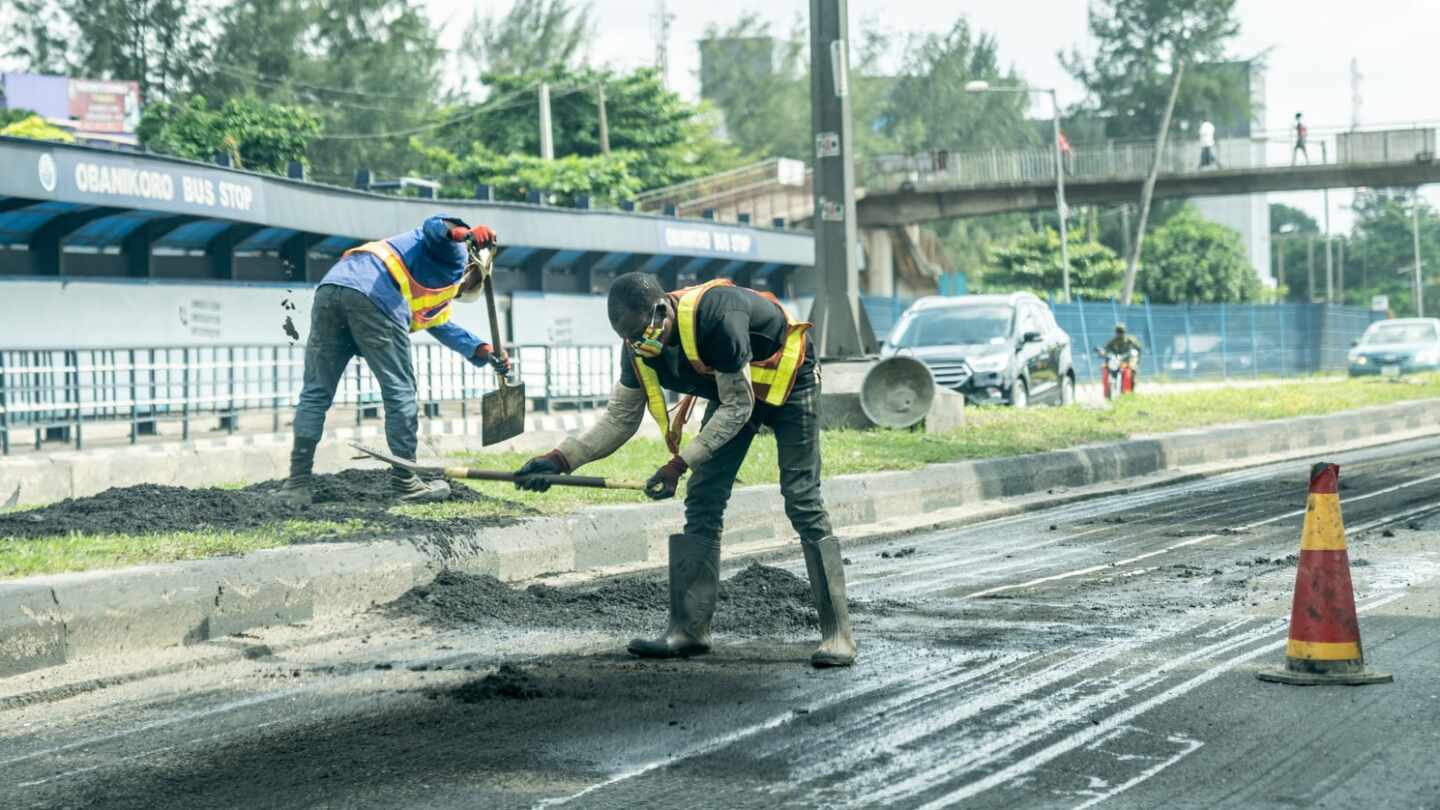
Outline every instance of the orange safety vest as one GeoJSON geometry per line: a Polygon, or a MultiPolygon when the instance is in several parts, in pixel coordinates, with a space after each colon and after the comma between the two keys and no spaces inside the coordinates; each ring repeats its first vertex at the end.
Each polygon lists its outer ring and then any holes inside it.
{"type": "Polygon", "coordinates": [[[451,301],[459,294],[460,282],[441,288],[428,288],[416,281],[401,257],[388,242],[381,240],[360,245],[344,252],[343,256],[347,257],[356,252],[370,253],[380,259],[399,288],[409,307],[411,315],[409,331],[413,333],[431,328],[448,322],[451,316],[451,301]]]}
{"type": "MultiPolygon", "coordinates": [[[[786,333],[780,347],[772,356],[749,364],[756,401],[776,406],[782,405],[788,399],[806,356],[806,333],[814,324],[798,321],[771,293],[749,290],[766,298],[780,308],[787,322],[786,333]]],[[[671,453],[678,453],[683,426],[693,405],[694,395],[684,397],[676,409],[676,419],[672,426],[658,374],[638,356],[632,355],[635,371],[645,391],[648,411],[661,429],[671,453]]],[[[705,375],[713,375],[714,371],[700,360],[696,316],[700,302],[707,290],[719,287],[735,286],[728,279],[717,279],[700,285],[680,290],[674,293],[682,354],[696,372],[705,375]]]]}

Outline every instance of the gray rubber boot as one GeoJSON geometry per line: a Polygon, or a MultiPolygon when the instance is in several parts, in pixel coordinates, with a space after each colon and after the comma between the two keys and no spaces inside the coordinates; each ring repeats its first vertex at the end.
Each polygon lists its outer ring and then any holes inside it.
{"type": "Polygon", "coordinates": [[[318,441],[295,436],[292,448],[289,475],[279,492],[278,497],[292,506],[307,506],[313,503],[312,471],[318,441]]]}
{"type": "Polygon", "coordinates": [[[445,480],[425,481],[410,471],[392,469],[391,489],[398,499],[405,503],[433,503],[447,500],[451,493],[450,485],[445,480]]]}
{"type": "Polygon", "coordinates": [[[646,658],[665,658],[688,657],[708,653],[711,648],[710,629],[718,598],[719,582],[720,545],[718,541],[696,535],[676,534],[669,537],[670,622],[666,633],[657,639],[633,639],[628,646],[629,653],[646,658]]]}
{"type": "Polygon", "coordinates": [[[811,663],[816,667],[849,666],[855,661],[856,649],[849,620],[843,563],[838,540],[832,536],[816,541],[804,540],[802,546],[808,575],[819,619],[822,636],[821,644],[811,657],[811,663]]]}

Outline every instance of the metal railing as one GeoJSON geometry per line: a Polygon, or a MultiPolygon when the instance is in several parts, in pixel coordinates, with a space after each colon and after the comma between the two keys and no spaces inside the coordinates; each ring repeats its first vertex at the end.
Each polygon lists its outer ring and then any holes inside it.
{"type": "Polygon", "coordinates": [[[636,199],[637,209],[648,212],[663,212],[669,206],[673,206],[675,215],[681,217],[697,217],[712,210],[718,220],[737,220],[740,214],[749,214],[755,224],[767,225],[776,218],[791,220],[809,216],[813,206],[813,172],[798,160],[769,159],[721,173],[642,193],[636,199]]]}
{"type": "MultiPolygon", "coordinates": [[[[192,420],[216,420],[219,428],[233,433],[242,414],[270,414],[272,431],[280,431],[282,414],[293,409],[303,384],[304,346],[236,345],[197,347],[87,348],[0,350],[0,453],[9,454],[17,436],[32,433],[37,449],[46,441],[71,443],[82,450],[87,427],[128,423],[130,443],[156,431],[160,422],[179,423],[182,440],[190,437],[192,420]]],[[[617,345],[521,346],[510,349],[533,409],[547,412],[556,406],[591,407],[605,403],[617,379],[619,364],[617,345]]],[[[411,347],[422,419],[438,416],[440,402],[458,402],[461,419],[469,416],[472,400],[496,387],[492,370],[475,366],[451,350],[436,344],[415,344],[411,347]]],[[[356,424],[375,413],[381,398],[379,384],[364,363],[356,358],[347,369],[336,392],[336,404],[355,406],[356,424]]]]}
{"type": "MultiPolygon", "coordinates": [[[[938,150],[914,155],[886,155],[865,159],[858,164],[859,183],[868,193],[933,188],[981,187],[997,185],[1047,183],[1055,179],[1055,154],[1049,148],[954,151],[938,150]]],[[[1230,139],[1218,141],[1215,148],[1220,170],[1288,167],[1298,160],[1299,165],[1412,163],[1433,158],[1436,136],[1434,127],[1393,130],[1344,132],[1308,139],[1305,155],[1296,158],[1293,140],[1230,139]]],[[[1075,146],[1064,158],[1067,180],[1144,180],[1156,158],[1154,141],[1112,142],[1099,145],[1075,146]]],[[[1161,174],[1196,174],[1214,169],[1200,167],[1201,146],[1194,140],[1170,141],[1162,155],[1161,174]]]]}

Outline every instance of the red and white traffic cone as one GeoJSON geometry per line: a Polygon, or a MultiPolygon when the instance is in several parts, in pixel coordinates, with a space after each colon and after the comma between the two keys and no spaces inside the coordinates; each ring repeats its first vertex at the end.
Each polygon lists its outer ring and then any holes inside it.
{"type": "Polygon", "coordinates": [[[1393,676],[1365,669],[1338,492],[1338,464],[1320,463],[1313,467],[1302,534],[1285,667],[1257,672],[1260,680],[1297,685],[1343,684],[1354,685],[1392,682],[1393,676]]]}

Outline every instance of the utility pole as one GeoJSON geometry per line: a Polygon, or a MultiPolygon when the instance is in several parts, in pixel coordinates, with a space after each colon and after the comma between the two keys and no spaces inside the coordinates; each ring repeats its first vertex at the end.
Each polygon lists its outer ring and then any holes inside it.
{"type": "Polygon", "coordinates": [[[1315,244],[1313,234],[1307,240],[1307,298],[1310,303],[1314,303],[1316,298],[1315,291],[1315,244]]]}
{"type": "Polygon", "coordinates": [[[598,106],[599,138],[601,151],[604,156],[609,156],[611,152],[609,138],[605,89],[604,83],[600,81],[597,85],[598,106]]]}
{"type": "Polygon", "coordinates": [[[815,151],[813,195],[814,201],[815,269],[816,291],[810,319],[814,324],[815,343],[820,358],[860,358],[876,352],[875,338],[858,298],[858,234],[854,188],[853,127],[848,71],[848,19],[847,0],[810,0],[812,129],[815,151]]]}
{"type": "Polygon", "coordinates": [[[1053,146],[1056,164],[1057,194],[1056,204],[1059,221],[1059,232],[1062,269],[1062,278],[1064,299],[1067,304],[1071,301],[1070,274],[1070,266],[1068,250],[1068,231],[1067,226],[1068,212],[1065,198],[1064,181],[1065,170],[1061,145],[1060,110],[1056,93],[1052,88],[1049,92],[1052,105],[1053,117],[1053,146]]]}
{"type": "Polygon", "coordinates": [[[1128,305],[1133,294],[1139,259],[1143,246],[1146,226],[1153,196],[1154,189],[1162,162],[1170,123],[1181,83],[1185,66],[1183,60],[1177,59],[1175,64],[1171,90],[1156,139],[1154,160],[1142,190],[1139,220],[1133,249],[1129,257],[1123,284],[1122,303],[1128,305]]]}
{"type": "Polygon", "coordinates": [[[540,148],[542,160],[550,161],[554,159],[554,153],[551,118],[550,91],[548,83],[542,82],[539,87],[540,137],[540,148]]]}
{"type": "Polygon", "coordinates": [[[1422,266],[1420,249],[1418,215],[1420,202],[1419,190],[1417,186],[1412,197],[1412,232],[1414,263],[1413,278],[1413,292],[1416,308],[1416,317],[1424,317],[1422,266]]]}
{"type": "MultiPolygon", "coordinates": [[[[1326,303],[1331,304],[1335,303],[1334,288],[1334,276],[1330,219],[1330,209],[1327,186],[1323,191],[1325,254],[1326,288],[1326,303]]],[[[1327,145],[1322,140],[1322,163],[1328,164],[1328,152],[1327,145]]]]}
{"type": "Polygon", "coordinates": [[[659,74],[662,85],[668,87],[668,43],[673,15],[669,14],[666,0],[656,0],[656,10],[652,18],[652,31],[655,41],[655,66],[659,74]]]}
{"type": "Polygon", "coordinates": [[[1343,237],[1336,242],[1337,259],[1336,264],[1336,299],[1337,303],[1344,304],[1345,250],[1347,240],[1343,237]]]}

